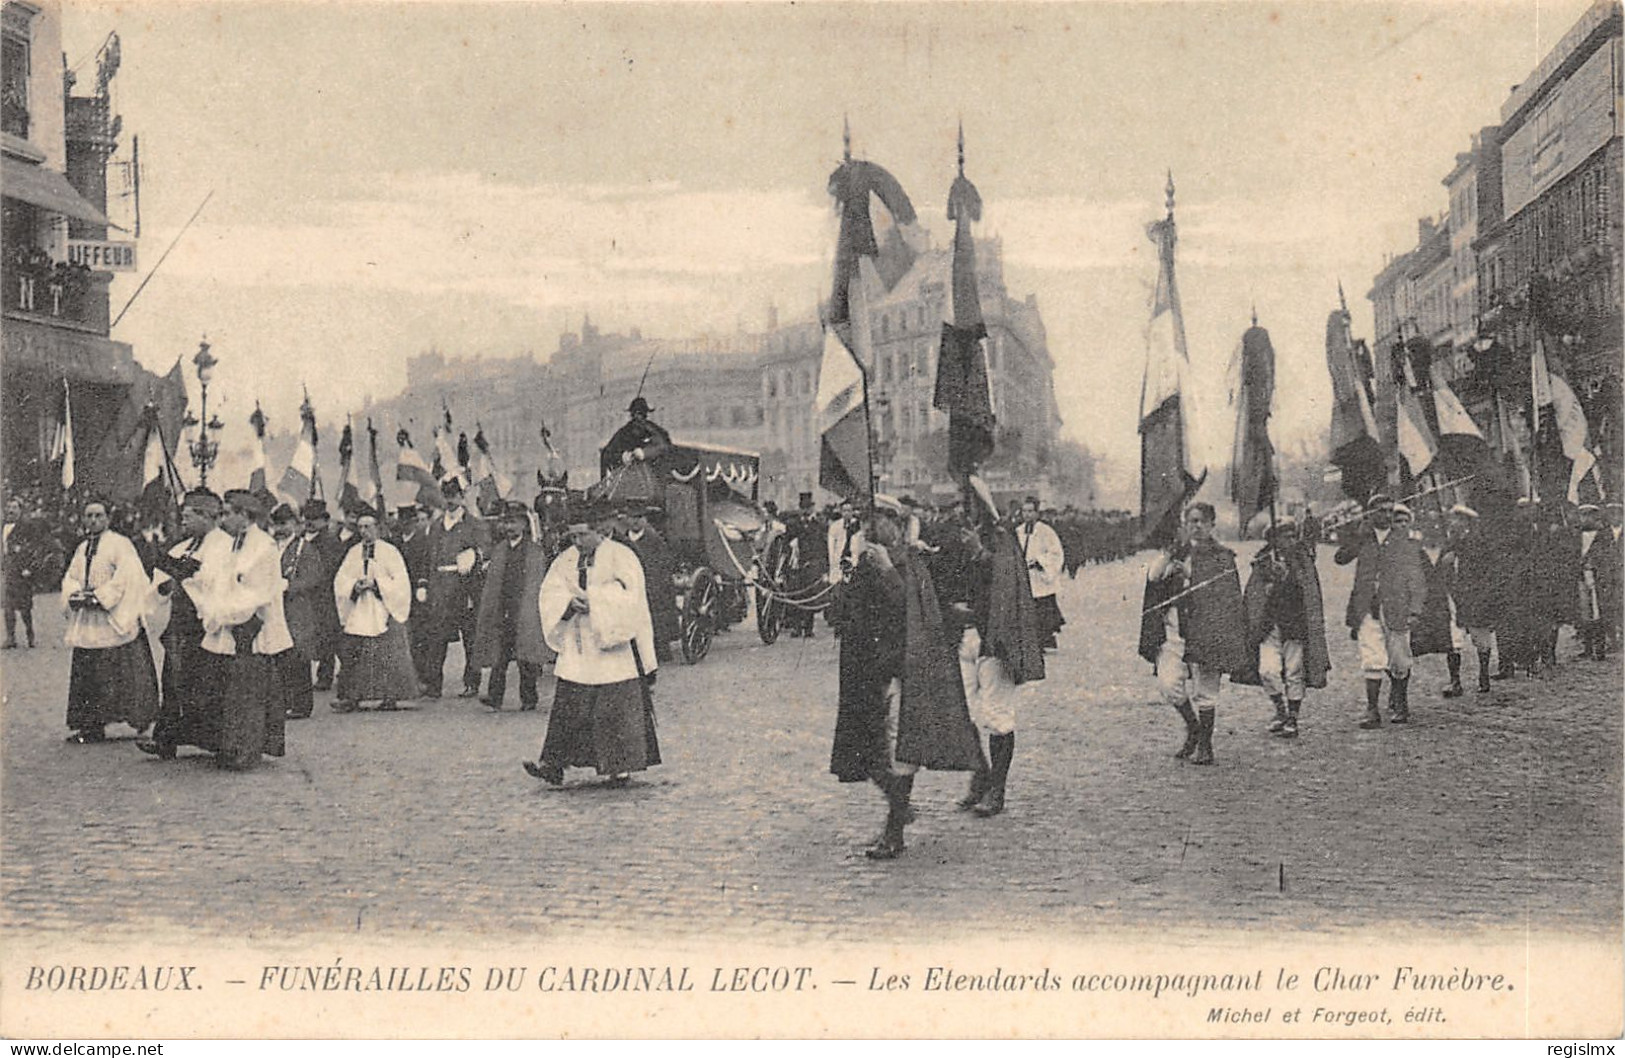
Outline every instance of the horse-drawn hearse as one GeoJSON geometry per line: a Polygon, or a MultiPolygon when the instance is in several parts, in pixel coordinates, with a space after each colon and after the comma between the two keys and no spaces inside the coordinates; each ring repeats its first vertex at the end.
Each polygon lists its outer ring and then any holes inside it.
{"type": "MultiPolygon", "coordinates": [[[[693,665],[706,655],[716,632],[741,622],[748,614],[756,535],[764,526],[756,507],[760,460],[758,454],[712,445],[675,441],[648,461],[636,460],[606,469],[600,481],[587,490],[590,496],[619,503],[641,503],[664,514],[654,519],[672,552],[679,624],[680,648],[685,661],[693,665]]],[[[777,606],[771,606],[766,624],[759,615],[758,623],[764,642],[771,643],[777,634],[777,606]]]]}

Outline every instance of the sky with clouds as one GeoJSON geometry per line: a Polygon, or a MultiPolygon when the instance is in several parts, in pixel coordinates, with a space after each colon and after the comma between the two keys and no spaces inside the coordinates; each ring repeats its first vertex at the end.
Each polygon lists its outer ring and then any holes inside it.
{"type": "MultiPolygon", "coordinates": [[[[153,266],[207,194],[213,197],[115,332],[147,366],[164,371],[206,333],[222,361],[211,395],[235,435],[258,398],[277,427],[293,424],[303,383],[325,419],[402,388],[406,358],[430,347],[470,356],[546,355],[588,314],[600,328],[674,337],[762,328],[773,305],[784,320],[810,318],[829,284],[836,219],[824,188],[849,117],[854,151],[891,169],[942,241],[957,120],[964,119],[970,174],[987,204],[980,233],[1001,236],[1010,293],[1036,296],[1047,326],[1064,429],[1133,474],[1147,307],[1156,261],[1143,227],[1160,216],[1167,171],[1177,182],[1182,296],[1198,395],[1194,431],[1216,463],[1226,458],[1223,370],[1255,306],[1279,353],[1276,442],[1293,447],[1324,429],[1329,413],[1322,331],[1342,280],[1361,335],[1371,333],[1366,290],[1387,255],[1414,246],[1417,217],[1445,209],[1441,180],[1478,127],[1495,123],[1506,96],[1585,9],[1584,0],[1462,0],[1421,3],[729,4],[156,3],[67,0],[63,47],[88,84],[96,46],[113,29],[123,40],[114,104],[142,143],[142,269],[153,266]]],[[[115,282],[115,313],[140,277],[115,282]]]]}

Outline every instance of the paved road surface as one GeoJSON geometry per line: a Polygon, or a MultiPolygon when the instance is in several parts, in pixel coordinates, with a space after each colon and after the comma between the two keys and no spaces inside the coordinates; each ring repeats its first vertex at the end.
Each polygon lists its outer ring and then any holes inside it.
{"type": "MultiPolygon", "coordinates": [[[[952,810],[964,776],[924,774],[916,787],[922,811],[903,860],[875,865],[861,856],[884,813],[875,790],[838,784],[826,773],[834,712],[836,643],[820,622],[818,639],[763,646],[747,626],[723,636],[700,666],[668,665],[656,688],[664,764],[619,792],[581,784],[554,792],[522,773],[544,735],[549,678],[541,712],[492,714],[477,703],[448,698],[399,714],[334,715],[321,695],[315,719],[290,725],[288,756],[247,775],[217,772],[202,756],[161,764],[122,742],[85,748],[62,744],[68,652],[60,646],[60,620],[45,617],[46,648],[4,654],[1,896],[8,929],[98,931],[108,936],[173,924],[239,938],[318,929],[376,935],[519,932],[556,937],[603,929],[841,940],[918,939],[962,926],[1027,934],[1186,925],[1343,931],[1373,927],[1618,929],[1621,911],[1621,667],[1567,659],[1550,679],[1498,683],[1493,695],[1442,700],[1443,659],[1420,662],[1409,728],[1355,729],[1362,696],[1352,643],[1333,630],[1333,687],[1311,695],[1297,743],[1267,737],[1268,703],[1258,690],[1225,688],[1213,769],[1171,760],[1182,733],[1172,712],[1154,705],[1150,670],[1134,654],[1142,566],[1134,561],[1084,569],[1060,596],[1070,621],[1046,682],[1026,702],[1006,815],[986,822],[952,810]]],[[[1322,551],[1322,574],[1335,627],[1349,579],[1322,551]]]]}

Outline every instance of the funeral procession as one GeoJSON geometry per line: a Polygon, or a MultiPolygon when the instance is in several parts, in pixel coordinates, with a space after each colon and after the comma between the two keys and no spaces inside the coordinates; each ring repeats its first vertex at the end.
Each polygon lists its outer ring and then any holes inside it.
{"type": "Polygon", "coordinates": [[[1621,666],[1625,579],[1621,370],[1621,6],[1611,0],[1547,0],[1536,38],[1532,5],[860,5],[310,5],[293,19],[267,5],[106,5],[4,0],[3,650],[0,654],[0,920],[8,933],[76,938],[158,928],[229,936],[638,933],[879,940],[970,930],[1006,937],[1191,926],[1245,930],[1531,929],[1616,938],[1621,925],[1621,666]]]}

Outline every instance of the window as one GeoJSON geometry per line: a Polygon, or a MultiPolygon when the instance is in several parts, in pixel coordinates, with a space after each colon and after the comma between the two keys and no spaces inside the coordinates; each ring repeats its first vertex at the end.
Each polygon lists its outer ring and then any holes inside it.
{"type": "Polygon", "coordinates": [[[3,39],[3,50],[0,54],[0,127],[6,133],[27,139],[30,127],[29,93],[30,59],[30,47],[26,36],[7,31],[3,39]]]}
{"type": "Polygon", "coordinates": [[[889,316],[883,314],[881,318],[881,336],[883,340],[889,337],[890,329],[890,320],[889,316]]]}
{"type": "Polygon", "coordinates": [[[777,380],[771,373],[764,379],[766,395],[770,400],[777,397],[777,380]]]}
{"type": "Polygon", "coordinates": [[[880,357],[880,377],[882,382],[889,382],[893,381],[892,357],[888,354],[880,357]]]}

